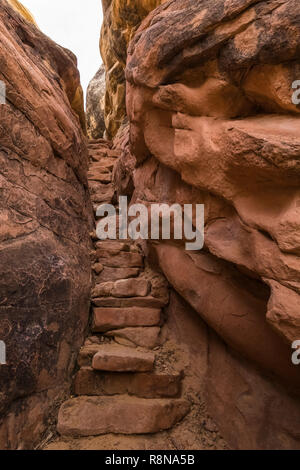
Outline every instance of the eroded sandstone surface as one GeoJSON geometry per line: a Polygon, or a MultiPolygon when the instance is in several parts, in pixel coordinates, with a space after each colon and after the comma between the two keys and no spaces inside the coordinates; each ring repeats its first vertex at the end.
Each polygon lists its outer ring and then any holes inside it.
{"type": "Polygon", "coordinates": [[[37,444],[57,413],[57,407],[61,400],[69,394],[71,376],[87,323],[89,308],[91,268],[89,255],[90,205],[87,186],[88,155],[83,131],[84,119],[79,76],[74,55],[56,44],[9,6],[8,2],[0,0],[0,78],[6,85],[6,104],[0,105],[0,158],[1,162],[0,181],[0,337],[6,344],[7,365],[0,365],[0,449],[32,448],[37,444]]]}
{"type": "Polygon", "coordinates": [[[229,359],[227,353],[211,339],[209,360],[207,397],[224,437],[236,447],[259,448],[285,447],[299,448],[299,418],[300,370],[291,363],[291,342],[300,338],[299,181],[300,129],[299,108],[292,103],[292,83],[300,77],[299,55],[300,7],[296,0],[281,1],[225,0],[210,1],[173,0],[158,7],[145,19],[129,46],[126,71],[127,85],[127,111],[130,122],[130,147],[125,144],[122,158],[115,172],[116,186],[127,180],[133,181],[132,200],[149,204],[153,202],[205,204],[205,246],[203,252],[187,252],[180,242],[151,244],[150,251],[171,285],[216,333],[236,359],[229,359]],[[244,427],[239,440],[231,422],[239,412],[243,415],[244,427]],[[126,164],[126,151],[136,162],[136,169],[126,164]],[[225,417],[228,399],[232,406],[229,420],[225,417]],[[256,372],[244,367],[244,360],[258,368],[256,372]],[[281,410],[285,407],[294,412],[287,412],[283,423],[281,410]],[[253,419],[253,409],[262,419],[253,419]],[[237,391],[233,394],[232,384],[236,384],[237,391]],[[231,380],[224,378],[221,368],[231,380]],[[272,432],[266,429],[272,422],[272,432]],[[277,383],[281,384],[279,397],[277,383]]]}

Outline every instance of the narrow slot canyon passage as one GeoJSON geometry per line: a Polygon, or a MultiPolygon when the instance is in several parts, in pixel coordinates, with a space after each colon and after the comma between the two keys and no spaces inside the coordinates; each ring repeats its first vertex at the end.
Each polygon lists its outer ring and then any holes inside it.
{"type": "MultiPolygon", "coordinates": [[[[110,447],[114,449],[165,449],[175,450],[178,446],[207,449],[228,448],[206,410],[204,401],[199,396],[200,379],[190,369],[189,345],[181,340],[177,342],[172,330],[173,312],[168,313],[169,299],[169,286],[163,275],[149,264],[140,241],[128,239],[119,241],[119,232],[116,240],[100,241],[93,232],[94,250],[92,254],[93,270],[92,309],[91,328],[77,359],[78,368],[73,383],[73,393],[76,397],[64,402],[59,411],[57,430],[61,437],[46,446],[46,450],[67,449],[105,449],[110,447]],[[203,429],[198,431],[199,421],[204,424],[203,429]]],[[[121,155],[120,150],[112,148],[112,142],[99,139],[89,141],[90,166],[88,174],[90,191],[95,213],[101,204],[112,204],[115,198],[115,188],[112,180],[113,170],[121,155]]],[[[196,319],[196,325],[202,336],[205,326],[196,319]]]]}
{"type": "Polygon", "coordinates": [[[80,2],[23,0],[0,0],[0,81],[6,94],[0,108],[0,223],[0,450],[43,450],[283,450],[300,448],[300,363],[297,347],[300,342],[300,273],[299,202],[300,108],[295,85],[300,78],[300,5],[298,1],[196,0],[91,0],[86,6],[80,2]],[[154,205],[167,208],[171,236],[165,236],[163,218],[159,216],[157,234],[151,233],[154,205]],[[189,213],[193,235],[203,239],[203,246],[190,250],[185,214],[188,208],[198,209],[189,213]],[[180,237],[176,235],[177,224],[175,205],[181,214],[180,237]],[[147,220],[147,237],[141,225],[147,220]],[[126,216],[120,202],[126,200],[126,216]]]}

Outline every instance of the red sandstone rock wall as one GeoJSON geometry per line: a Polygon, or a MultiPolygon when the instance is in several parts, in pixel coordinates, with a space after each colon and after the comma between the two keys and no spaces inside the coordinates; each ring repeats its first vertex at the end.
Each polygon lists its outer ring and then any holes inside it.
{"type": "Polygon", "coordinates": [[[79,75],[73,54],[57,45],[12,9],[5,0],[0,1],[0,79],[5,82],[7,90],[7,104],[0,106],[0,298],[0,339],[5,341],[7,348],[7,365],[0,365],[0,449],[33,448],[49,425],[60,401],[69,390],[70,378],[88,319],[90,278],[89,241],[88,233],[90,208],[86,179],[88,159],[85,141],[78,117],[72,109],[79,85],[79,75]]]}
{"type": "Polygon", "coordinates": [[[133,200],[146,203],[154,202],[205,203],[205,246],[202,252],[186,252],[182,243],[160,243],[152,246],[156,260],[172,286],[215,332],[207,342],[211,352],[206,376],[208,389],[207,398],[225,439],[236,448],[299,448],[299,421],[300,369],[291,364],[291,341],[300,338],[300,254],[299,235],[300,131],[299,108],[292,104],[292,82],[300,78],[300,6],[297,0],[279,1],[227,0],[171,0],[158,7],[145,19],[129,47],[126,73],[127,81],[127,111],[130,122],[131,161],[128,166],[128,145],[114,175],[118,185],[134,181],[133,200]],[[137,161],[137,169],[132,170],[132,157],[137,161]]]}

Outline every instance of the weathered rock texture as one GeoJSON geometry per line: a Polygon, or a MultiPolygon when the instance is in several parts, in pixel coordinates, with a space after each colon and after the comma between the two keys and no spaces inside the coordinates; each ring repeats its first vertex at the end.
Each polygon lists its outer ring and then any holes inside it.
{"type": "Polygon", "coordinates": [[[187,403],[180,399],[171,401],[136,398],[126,396],[120,401],[119,397],[114,398],[98,397],[79,397],[64,403],[59,413],[59,424],[58,429],[60,433],[66,436],[85,436],[105,434],[109,433],[120,434],[135,434],[154,433],[170,428],[186,414],[189,408],[187,403]]]}
{"type": "Polygon", "coordinates": [[[155,8],[166,0],[102,0],[104,18],[102,27],[100,45],[101,54],[105,65],[106,75],[105,114],[105,123],[108,137],[112,138],[115,136],[126,115],[125,106],[125,79],[124,72],[127,56],[127,47],[137,28],[145,17],[155,8]]]}
{"type": "Polygon", "coordinates": [[[10,5],[17,11],[28,21],[33,24],[37,26],[35,20],[33,16],[28,9],[21,4],[18,0],[7,0],[10,5]]]}
{"type": "Polygon", "coordinates": [[[85,140],[78,117],[72,109],[79,89],[79,75],[73,54],[57,45],[11,8],[6,1],[1,0],[0,19],[0,35],[1,53],[0,79],[6,83],[7,105],[0,105],[0,158],[1,162],[0,183],[0,337],[7,345],[7,364],[0,366],[0,449],[32,448],[39,440],[53,416],[58,404],[69,390],[71,376],[88,318],[90,289],[89,224],[90,207],[86,177],[88,158],[85,140]]]}
{"type": "MultiPolygon", "coordinates": [[[[102,307],[93,309],[93,318],[91,324],[91,334],[86,340],[78,357],[79,370],[75,377],[72,395],[77,395],[63,404],[59,410],[57,430],[62,435],[45,448],[50,449],[114,449],[168,449],[172,450],[185,449],[223,449],[228,448],[215,423],[209,415],[205,402],[205,384],[208,367],[208,328],[195,312],[173,291],[169,305],[169,291],[167,282],[161,274],[150,267],[139,242],[129,240],[115,241],[94,241],[95,251],[92,255],[95,262],[93,266],[95,286],[92,292],[93,303],[102,307]],[[114,291],[115,282],[99,282],[98,273],[103,271],[112,259],[110,270],[123,270],[122,286],[129,280],[137,285],[147,284],[147,297],[140,288],[131,292],[132,298],[127,290],[124,298],[115,297],[119,292],[114,291]],[[140,267],[132,279],[132,273],[126,273],[125,265],[133,262],[140,267]],[[137,418],[131,423],[132,409],[137,418]],[[122,307],[124,300],[129,304],[122,307]],[[130,256],[138,253],[138,258],[130,256]],[[118,262],[124,267],[118,268],[118,262]],[[160,307],[166,307],[163,312],[160,307]],[[121,304],[115,305],[116,300],[121,304]]],[[[118,155],[119,150],[111,150],[108,142],[101,140],[89,142],[90,160],[89,183],[93,188],[92,201],[96,202],[106,194],[109,187],[113,185],[112,181],[106,183],[106,189],[97,177],[103,170],[104,164],[112,158],[112,154],[118,155]]],[[[116,203],[115,196],[106,202],[116,203]]],[[[114,280],[113,271],[106,273],[114,280]]],[[[114,166],[120,161],[116,157],[114,166]]],[[[108,180],[113,177],[110,171],[108,180]]]]}
{"type": "Polygon", "coordinates": [[[90,139],[97,139],[103,137],[105,130],[104,114],[105,100],[105,69],[103,64],[101,66],[89,84],[87,91],[86,115],[87,125],[87,134],[90,139]]]}
{"type": "MultiPolygon", "coordinates": [[[[127,84],[127,110],[130,122],[131,159],[135,158],[138,167],[134,171],[124,163],[123,158],[114,174],[117,186],[131,179],[134,189],[133,202],[205,203],[205,246],[202,252],[187,252],[181,243],[156,243],[150,250],[172,286],[218,335],[227,346],[213,346],[214,340],[208,340],[212,348],[206,377],[211,377],[208,398],[213,415],[220,425],[224,437],[234,448],[299,448],[300,416],[299,408],[300,370],[291,363],[291,342],[300,338],[300,241],[299,236],[300,130],[299,107],[292,104],[292,82],[300,78],[300,3],[296,0],[255,1],[251,0],[172,0],[160,6],[145,19],[130,45],[126,70],[127,84]],[[231,429],[238,409],[238,429],[231,429]],[[230,409],[226,418],[226,402],[230,409]],[[289,393],[299,398],[289,399],[289,393]],[[127,168],[131,175],[124,177],[127,168]]],[[[124,154],[129,151],[125,143],[124,154]]]]}

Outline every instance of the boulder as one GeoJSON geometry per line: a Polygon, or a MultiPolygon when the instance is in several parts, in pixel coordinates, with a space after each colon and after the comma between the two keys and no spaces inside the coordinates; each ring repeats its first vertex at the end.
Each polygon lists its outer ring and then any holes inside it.
{"type": "Polygon", "coordinates": [[[106,308],[94,308],[93,327],[92,326],[94,332],[103,332],[116,329],[127,327],[150,326],[158,325],[161,320],[161,313],[160,309],[144,307],[131,306],[133,307],[115,308],[110,307],[106,308]]]}
{"type": "Polygon", "coordinates": [[[144,279],[136,279],[121,279],[114,281],[116,282],[110,281],[101,283],[96,285],[92,292],[92,298],[96,297],[105,296],[109,297],[111,295],[118,298],[141,297],[146,297],[150,289],[150,282],[144,279]]]}
{"type": "Polygon", "coordinates": [[[98,307],[121,308],[128,308],[134,307],[141,308],[148,309],[146,308],[155,309],[160,309],[165,306],[167,302],[158,298],[150,296],[144,297],[121,298],[107,297],[101,297],[92,299],[94,305],[98,307]]]}
{"type": "Polygon", "coordinates": [[[105,334],[112,337],[118,342],[120,337],[129,341],[134,345],[139,346],[150,349],[153,349],[159,345],[159,341],[160,329],[159,327],[137,327],[133,328],[125,328],[117,330],[110,331],[105,334]]]}
{"type": "Polygon", "coordinates": [[[79,370],[76,375],[74,385],[74,391],[76,395],[106,395],[125,394],[134,395],[143,398],[157,398],[176,397],[180,392],[180,382],[181,378],[180,374],[141,373],[124,373],[120,374],[99,372],[95,371],[91,368],[86,367],[79,370]]]}
{"type": "Polygon", "coordinates": [[[104,266],[120,268],[124,268],[143,267],[143,258],[139,253],[113,251],[101,249],[97,249],[97,256],[99,260],[104,266]]]}
{"type": "Polygon", "coordinates": [[[112,296],[117,297],[146,297],[150,290],[150,281],[143,279],[120,279],[122,280],[117,280],[114,284],[112,291],[112,296]]]}
{"type": "Polygon", "coordinates": [[[116,372],[144,372],[152,370],[154,365],[155,356],[153,353],[137,351],[127,347],[115,344],[110,344],[101,346],[96,354],[94,355],[92,363],[92,368],[96,370],[116,372]]]}
{"type": "Polygon", "coordinates": [[[86,100],[86,108],[87,130],[88,137],[91,139],[95,139],[102,138],[105,131],[104,115],[105,99],[105,69],[103,64],[101,66],[93,78],[90,82],[88,86],[86,100]]]}

